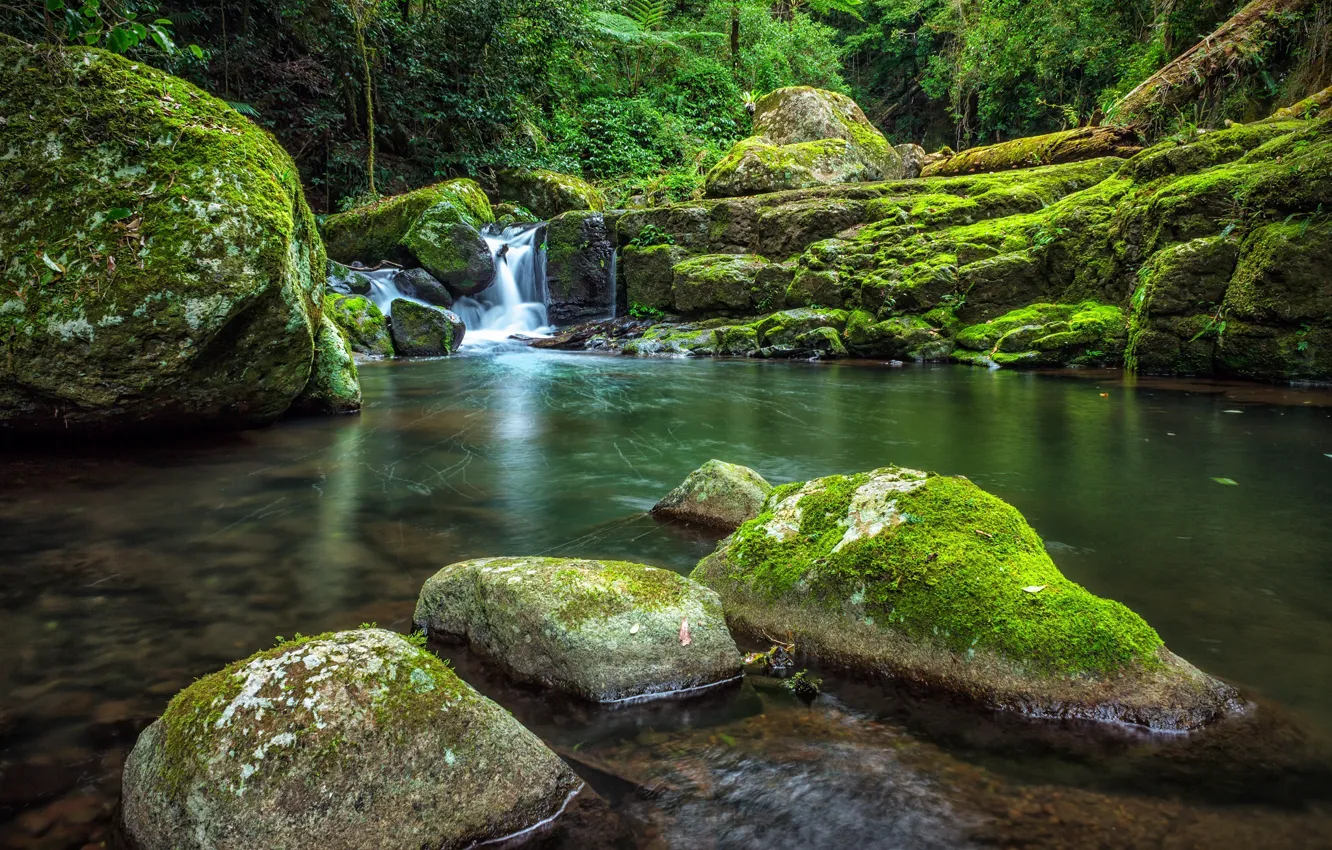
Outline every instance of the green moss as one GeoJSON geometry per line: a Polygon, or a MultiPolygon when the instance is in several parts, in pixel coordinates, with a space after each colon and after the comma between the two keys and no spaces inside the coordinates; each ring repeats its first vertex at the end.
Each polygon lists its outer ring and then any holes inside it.
{"type": "Polygon", "coordinates": [[[386,320],[374,302],[362,296],[350,296],[328,293],[324,297],[324,312],[342,330],[354,351],[375,356],[392,356],[394,352],[386,320]]]}
{"type": "Polygon", "coordinates": [[[329,314],[325,313],[316,340],[315,357],[310,379],[304,391],[293,404],[293,410],[306,413],[323,414],[352,413],[361,410],[362,396],[358,373],[350,344],[329,314]]]}
{"type": "Polygon", "coordinates": [[[523,206],[545,221],[566,212],[587,210],[602,211],[607,207],[604,195],[589,183],[577,177],[543,169],[514,169],[500,172],[498,179],[499,193],[507,202],[523,206]]]}
{"type": "Polygon", "coordinates": [[[329,255],[340,262],[349,263],[355,261],[371,264],[384,259],[400,259],[412,250],[407,241],[414,226],[424,217],[435,230],[450,224],[461,223],[478,229],[494,220],[494,213],[481,187],[469,179],[457,179],[433,185],[326,218],[322,228],[329,255]]]}
{"type": "Polygon", "coordinates": [[[583,562],[560,569],[555,575],[555,585],[568,599],[554,615],[560,622],[571,628],[577,628],[590,620],[599,620],[636,611],[655,611],[679,606],[689,594],[688,585],[682,576],[671,571],[627,562],[599,561],[583,562]]]}
{"type": "Polygon", "coordinates": [[[1021,138],[986,146],[976,147],[926,166],[922,175],[927,177],[1025,168],[1112,156],[1126,158],[1138,153],[1142,149],[1133,130],[1107,127],[1066,130],[1041,136],[1021,138]]]}
{"type": "Polygon", "coordinates": [[[881,472],[818,479],[813,488],[799,483],[777,488],[769,497],[763,514],[736,531],[731,559],[736,575],[762,596],[775,599],[806,593],[813,602],[836,610],[851,604],[876,624],[961,653],[984,648],[1048,674],[1108,674],[1132,665],[1156,666],[1161,640],[1145,622],[1119,603],[1099,598],[1064,577],[1050,560],[1039,537],[1015,509],[964,479],[929,476],[924,484],[894,497],[896,518],[887,520],[885,530],[848,541],[847,519],[856,491],[881,472]],[[797,499],[799,526],[786,536],[770,532],[775,509],[788,499],[797,499]]]}

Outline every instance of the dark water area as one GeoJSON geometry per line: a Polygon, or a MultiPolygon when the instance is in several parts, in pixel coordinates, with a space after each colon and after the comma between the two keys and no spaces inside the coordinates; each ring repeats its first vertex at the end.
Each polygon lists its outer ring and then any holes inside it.
{"type": "Polygon", "coordinates": [[[709,457],[753,466],[774,483],[898,464],[966,476],[1023,510],[1065,574],[1099,594],[1121,600],[1150,621],[1174,651],[1240,687],[1260,707],[1249,717],[1203,735],[1163,737],[998,716],[822,671],[826,692],[808,706],[761,676],[695,700],[606,709],[567,704],[510,685],[458,647],[438,647],[466,679],[511,710],[575,766],[600,796],[536,841],[552,847],[1332,847],[1332,456],[1332,392],[1235,384],[1125,380],[1118,372],[1039,375],[945,367],[626,359],[520,350],[442,360],[369,363],[361,371],[367,406],[362,416],[290,421],[268,429],[173,443],[0,456],[0,847],[79,848],[104,841],[125,754],[179,688],[284,636],[348,628],[367,622],[407,632],[418,588],[439,567],[469,557],[536,554],[625,558],[688,572],[716,539],[644,517],[643,512],[709,457]]]}

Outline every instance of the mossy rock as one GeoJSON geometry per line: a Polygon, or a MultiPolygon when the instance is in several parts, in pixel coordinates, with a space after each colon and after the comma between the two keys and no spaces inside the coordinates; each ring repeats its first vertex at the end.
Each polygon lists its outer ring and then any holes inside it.
{"type": "Polygon", "coordinates": [[[449,286],[456,296],[472,294],[488,285],[494,276],[493,260],[479,230],[495,220],[494,213],[481,187],[470,179],[456,179],[426,187],[326,218],[321,226],[330,257],[342,263],[361,262],[370,266],[384,260],[422,267],[449,286]]]}
{"type": "Polygon", "coordinates": [[[612,276],[615,250],[613,231],[602,212],[574,211],[555,216],[548,223],[545,234],[547,305],[550,320],[557,324],[568,324],[609,316],[614,308],[616,283],[612,276]]]}
{"type": "Polygon", "coordinates": [[[876,322],[874,315],[864,311],[854,311],[848,319],[844,334],[845,343],[849,352],[857,356],[898,359],[916,359],[928,347],[940,341],[940,332],[923,318],[916,316],[900,316],[876,322]]]}
{"type": "Polygon", "coordinates": [[[357,295],[340,295],[331,293],[324,296],[324,314],[340,328],[354,352],[374,356],[393,356],[394,350],[386,319],[374,302],[365,297],[357,295]]]}
{"type": "Polygon", "coordinates": [[[122,801],[124,829],[138,850],[248,850],[255,848],[346,850],[371,847],[462,848],[521,831],[557,814],[582,783],[562,761],[503,709],[462,682],[445,663],[390,631],[363,629],[294,641],[260,653],[196,681],[173,699],[162,716],[141,734],[125,765],[122,801]]]}
{"type": "Polygon", "coordinates": [[[326,311],[316,338],[316,352],[311,376],[305,389],[292,406],[292,412],[323,415],[359,412],[363,403],[358,373],[351,346],[331,316],[326,311]]]}
{"type": "Polygon", "coordinates": [[[693,257],[673,266],[672,301],[675,311],[683,315],[753,315],[758,303],[770,303],[784,294],[780,291],[763,291],[759,284],[760,276],[770,264],[762,256],[724,254],[693,257]]]}
{"type": "Polygon", "coordinates": [[[651,357],[714,356],[722,352],[720,348],[719,329],[688,324],[662,323],[651,327],[638,338],[625,342],[620,350],[626,355],[651,357]]]}
{"type": "Polygon", "coordinates": [[[454,297],[447,287],[423,268],[410,268],[397,272],[392,280],[400,293],[409,298],[417,299],[436,306],[447,309],[454,305],[454,297]]]}
{"type": "Polygon", "coordinates": [[[772,488],[762,476],[750,468],[712,459],[696,470],[654,506],[651,513],[661,518],[732,531],[758,515],[768,494],[772,488]]]}
{"type": "Polygon", "coordinates": [[[988,706],[1038,716],[1114,721],[1173,731],[1197,728],[1239,709],[1236,692],[1169,652],[1153,629],[1124,605],[1098,597],[1063,576],[1050,559],[1041,540],[1015,509],[966,480],[891,467],[849,476],[833,476],[775,488],[758,517],[744,524],[695,569],[692,577],[721,593],[730,627],[747,635],[790,634],[800,650],[832,663],[970,698],[988,706]]]}
{"type": "Polygon", "coordinates": [[[663,244],[644,247],[629,245],[622,249],[620,263],[626,283],[626,291],[629,309],[636,306],[665,311],[674,310],[673,284],[674,280],[674,267],[688,256],[687,250],[671,244],[663,244]]]}
{"type": "Polygon", "coordinates": [[[326,288],[329,292],[345,295],[368,295],[373,289],[371,278],[363,272],[329,259],[326,280],[326,288]]]}
{"type": "Polygon", "coordinates": [[[501,228],[505,228],[516,225],[538,223],[542,220],[525,207],[517,204],[504,203],[492,204],[496,225],[501,228]]]}
{"type": "Polygon", "coordinates": [[[561,690],[595,702],[613,702],[697,690],[739,677],[740,655],[725,625],[718,595],[672,571],[626,562],[544,558],[488,558],[446,566],[427,581],[419,596],[414,621],[433,638],[466,641],[477,651],[499,663],[515,680],[561,690]]]}
{"type": "Polygon", "coordinates": [[[1135,131],[1128,128],[1106,126],[1078,128],[1034,137],[1021,138],[986,146],[976,147],[924,166],[920,175],[926,177],[945,176],[1043,166],[1107,157],[1129,158],[1142,151],[1142,145],[1135,131]]]}
{"type": "Polygon", "coordinates": [[[562,213],[581,210],[602,211],[607,207],[603,194],[589,183],[578,177],[542,169],[511,169],[500,172],[498,176],[498,195],[507,203],[523,207],[542,220],[549,220],[562,213]]]}
{"type": "Polygon", "coordinates": [[[838,309],[799,308],[773,314],[755,323],[754,327],[758,335],[760,345],[764,347],[794,346],[801,335],[820,328],[829,328],[838,333],[845,329],[850,315],[847,311],[838,309]]]}
{"type": "Polygon", "coordinates": [[[965,353],[958,358],[959,362],[1020,368],[1068,365],[1115,365],[1121,362],[1127,338],[1127,318],[1117,306],[1083,302],[1070,305],[1037,303],[1008,313],[991,321],[963,328],[956,336],[956,343],[964,350],[983,353],[985,357],[977,358],[965,353]]]}
{"type": "Polygon", "coordinates": [[[302,392],[311,374],[327,264],[293,161],[271,136],[218,99],[175,77],[96,48],[36,48],[0,36],[0,193],[9,200],[0,208],[0,275],[8,284],[0,302],[0,428],[36,432],[255,426],[279,417],[302,392]]]}
{"type": "Polygon", "coordinates": [[[463,340],[465,328],[461,319],[451,311],[403,299],[395,299],[390,305],[389,325],[395,353],[399,356],[412,357],[426,357],[448,355],[457,351],[463,340]]]}

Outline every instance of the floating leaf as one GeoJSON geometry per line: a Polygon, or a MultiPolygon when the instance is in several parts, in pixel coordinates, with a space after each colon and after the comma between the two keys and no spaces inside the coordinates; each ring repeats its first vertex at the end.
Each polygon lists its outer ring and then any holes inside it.
{"type": "Polygon", "coordinates": [[[1035,594],[1045,589],[1048,585],[1035,585],[1029,586],[1023,588],[1024,591],[1028,593],[1035,594]]]}
{"type": "Polygon", "coordinates": [[[688,626],[687,619],[682,619],[682,621],[679,633],[679,638],[681,646],[689,646],[692,642],[688,626]]]}
{"type": "Polygon", "coordinates": [[[1217,483],[1229,486],[1238,486],[1238,482],[1232,479],[1224,477],[1213,477],[1212,480],[1217,483]]]}

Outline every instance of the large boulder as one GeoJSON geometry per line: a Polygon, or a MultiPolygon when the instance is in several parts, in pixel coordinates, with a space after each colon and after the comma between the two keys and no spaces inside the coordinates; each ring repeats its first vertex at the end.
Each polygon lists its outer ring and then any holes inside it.
{"type": "Polygon", "coordinates": [[[782,301],[788,281],[779,273],[772,273],[773,264],[758,255],[721,254],[692,257],[673,266],[672,301],[675,311],[684,315],[751,315],[768,311],[782,301]]]}
{"type": "Polygon", "coordinates": [[[555,216],[548,224],[546,234],[546,278],[549,318],[555,324],[570,324],[611,315],[615,300],[613,224],[600,212],[572,211],[555,216]]]}
{"type": "Polygon", "coordinates": [[[1097,597],[1063,576],[1048,556],[1042,541],[1015,509],[965,479],[891,467],[849,476],[834,476],[774,488],[758,517],[744,524],[695,569],[693,578],[719,590],[731,628],[752,636],[789,634],[802,651],[855,669],[970,698],[991,707],[1045,717],[1063,717],[1127,723],[1171,732],[1201,727],[1240,708],[1235,691],[1169,652],[1153,629],[1124,605],[1097,597]]]}
{"type": "Polygon", "coordinates": [[[423,268],[410,268],[398,272],[394,275],[393,283],[403,295],[420,300],[446,309],[453,306],[454,298],[447,288],[437,279],[423,268]]]}
{"type": "Polygon", "coordinates": [[[194,682],[172,700],[162,717],[144,730],[125,764],[122,804],[124,829],[138,850],[248,850],[255,848],[326,850],[465,848],[524,830],[557,814],[581,784],[568,767],[510,714],[459,679],[445,663],[395,634],[377,629],[362,629],[284,643],[194,682]]]}
{"type": "Polygon", "coordinates": [[[704,188],[708,197],[729,197],[844,183],[902,178],[904,171],[902,156],[870,122],[854,101],[843,94],[807,87],[788,87],[771,92],[757,103],[754,118],[755,135],[737,144],[707,175],[704,188]]]}
{"type": "Polygon", "coordinates": [[[362,262],[369,265],[387,259],[401,264],[422,267],[445,284],[456,297],[474,294],[490,284],[494,275],[493,258],[480,230],[496,218],[482,189],[473,180],[457,179],[429,186],[324,219],[322,229],[330,257],[342,263],[362,262]]]}
{"type": "Polygon", "coordinates": [[[324,298],[324,314],[338,326],[354,352],[374,356],[392,356],[394,352],[386,318],[372,300],[363,296],[328,293],[324,298]]]}
{"type": "Polygon", "coordinates": [[[594,186],[578,177],[542,169],[508,169],[500,172],[498,176],[498,193],[504,202],[524,208],[543,220],[548,220],[566,212],[583,210],[602,211],[606,206],[605,197],[594,186]]]}
{"type": "Polygon", "coordinates": [[[595,702],[612,702],[704,688],[739,676],[741,657],[726,627],[718,595],[672,571],[632,563],[535,557],[479,559],[447,566],[424,583],[413,619],[432,637],[468,642],[475,650],[497,662],[515,679],[564,691],[595,702]]]}
{"type": "Polygon", "coordinates": [[[352,347],[332,317],[326,311],[316,338],[316,352],[311,376],[304,391],[293,404],[292,411],[309,414],[337,414],[358,412],[362,405],[362,395],[352,347]]]}
{"type": "Polygon", "coordinates": [[[1127,317],[1119,307],[1090,302],[1075,304],[1033,304],[988,321],[963,328],[955,337],[959,349],[952,355],[955,361],[979,365],[1024,368],[1059,366],[1116,365],[1122,361],[1127,331],[1127,317]]]}
{"type": "Polygon", "coordinates": [[[766,498],[772,489],[771,485],[753,469],[712,459],[696,470],[654,506],[651,512],[654,516],[732,531],[759,514],[766,498]]]}
{"type": "Polygon", "coordinates": [[[293,161],[270,135],[217,99],[178,78],[91,47],[34,48],[0,35],[0,196],[0,275],[7,284],[0,298],[0,429],[67,432],[204,425],[245,427],[272,421],[288,409],[310,379],[326,266],[323,249],[293,161]]]}
{"type": "Polygon", "coordinates": [[[461,319],[451,311],[403,299],[394,299],[390,305],[390,316],[389,321],[394,350],[400,356],[436,356],[447,355],[457,351],[463,340],[465,328],[461,319]]]}

